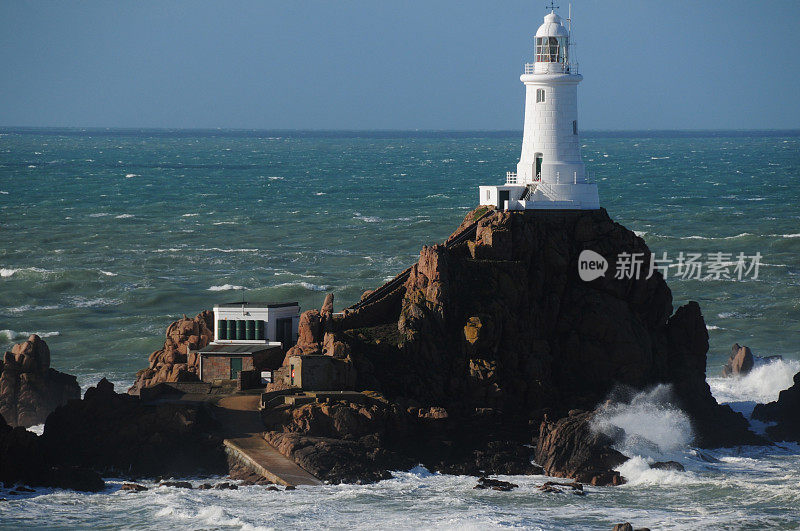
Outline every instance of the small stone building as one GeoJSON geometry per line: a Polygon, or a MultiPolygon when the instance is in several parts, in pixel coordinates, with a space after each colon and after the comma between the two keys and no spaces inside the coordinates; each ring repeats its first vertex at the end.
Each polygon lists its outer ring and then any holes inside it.
{"type": "Polygon", "coordinates": [[[285,384],[291,387],[296,387],[305,390],[324,390],[328,391],[339,390],[349,390],[354,388],[356,374],[351,362],[324,355],[300,355],[298,356],[290,356],[282,370],[285,384]]]}
{"type": "Polygon", "coordinates": [[[198,351],[200,380],[207,382],[211,382],[215,380],[234,380],[239,378],[239,374],[243,371],[260,371],[273,369],[281,364],[284,354],[279,344],[221,344],[212,343],[198,351]]]}

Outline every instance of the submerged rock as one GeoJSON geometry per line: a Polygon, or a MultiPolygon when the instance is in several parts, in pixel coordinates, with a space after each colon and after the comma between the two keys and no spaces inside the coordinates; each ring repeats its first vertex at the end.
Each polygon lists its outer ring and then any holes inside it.
{"type": "Polygon", "coordinates": [[[681,463],[674,461],[666,461],[664,462],[655,462],[649,465],[650,468],[653,469],[685,472],[685,467],[681,463]]]}
{"type": "Polygon", "coordinates": [[[28,427],[44,423],[51,411],[70,400],[80,398],[80,388],[75,377],[50,368],[50,351],[45,341],[33,333],[25,342],[13,346],[11,351],[5,353],[0,364],[0,413],[9,425],[28,427]]]}
{"type": "Polygon", "coordinates": [[[484,477],[478,479],[478,484],[472,488],[477,489],[490,489],[498,491],[510,491],[514,489],[519,487],[519,485],[513,483],[495,479],[484,477]]]}

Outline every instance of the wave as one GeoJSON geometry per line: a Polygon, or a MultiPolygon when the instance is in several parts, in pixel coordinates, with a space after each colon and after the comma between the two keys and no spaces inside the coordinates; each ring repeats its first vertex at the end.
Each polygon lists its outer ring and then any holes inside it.
{"type": "Polygon", "coordinates": [[[614,441],[614,448],[626,455],[660,458],[689,447],[694,435],[688,415],[674,405],[673,391],[670,385],[659,384],[651,389],[636,393],[621,389],[617,389],[606,403],[600,407],[600,411],[593,421],[592,428],[611,437],[614,441]]]}
{"type": "Polygon", "coordinates": [[[722,376],[707,378],[707,381],[716,400],[721,403],[726,403],[738,410],[749,414],[748,409],[753,410],[747,404],[765,403],[777,400],[779,392],[793,385],[793,376],[800,371],[800,360],[782,360],[764,361],[757,358],[755,367],[747,374],[743,376],[723,377],[722,376]]]}
{"type": "Polygon", "coordinates": [[[138,174],[133,173],[129,173],[125,175],[125,178],[131,178],[139,176],[138,174]]]}
{"type": "Polygon", "coordinates": [[[234,285],[230,284],[226,284],[222,285],[212,286],[206,289],[209,291],[219,291],[240,290],[244,290],[248,289],[243,286],[234,285]]]}
{"type": "Polygon", "coordinates": [[[201,215],[198,213],[186,213],[188,214],[184,214],[180,217],[195,217],[201,215]]]}
{"type": "Polygon", "coordinates": [[[274,286],[275,288],[286,287],[302,287],[308,290],[321,292],[322,291],[327,291],[332,287],[328,285],[318,285],[311,283],[303,281],[298,282],[288,282],[279,284],[274,286]]]}
{"type": "Polygon", "coordinates": [[[117,306],[123,304],[122,300],[111,298],[105,298],[101,297],[95,298],[91,298],[80,296],[73,296],[68,298],[69,302],[68,307],[85,308],[95,308],[113,306],[117,306]]]}
{"type": "Polygon", "coordinates": [[[97,213],[89,214],[89,216],[87,217],[93,218],[106,217],[112,215],[109,213],[104,212],[101,212],[97,213]]]}
{"type": "Polygon", "coordinates": [[[105,275],[106,276],[118,276],[118,274],[116,273],[106,271],[102,270],[99,270],[101,274],[105,275]]]}
{"type": "Polygon", "coordinates": [[[9,195],[9,192],[8,191],[4,191],[0,190],[0,194],[3,195],[9,195]]]}
{"type": "Polygon", "coordinates": [[[123,214],[115,216],[115,219],[125,219],[134,218],[135,216],[131,214],[123,214]]]}
{"type": "Polygon", "coordinates": [[[59,331],[43,332],[32,332],[16,331],[8,329],[0,330],[0,337],[5,337],[7,341],[26,340],[30,335],[35,334],[42,338],[52,337],[61,335],[59,331]]]}
{"type": "Polygon", "coordinates": [[[354,212],[354,219],[356,219],[369,223],[373,223],[380,222],[382,218],[371,216],[365,216],[358,212],[354,212]]]}
{"type": "Polygon", "coordinates": [[[31,267],[29,268],[4,268],[0,269],[0,277],[7,278],[13,276],[18,273],[25,273],[29,272],[33,273],[37,273],[42,275],[46,275],[55,272],[53,271],[35,267],[31,267]]]}

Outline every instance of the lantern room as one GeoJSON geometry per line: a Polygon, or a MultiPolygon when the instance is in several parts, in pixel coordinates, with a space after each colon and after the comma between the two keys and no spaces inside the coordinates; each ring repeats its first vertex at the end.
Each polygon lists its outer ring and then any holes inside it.
{"type": "Polygon", "coordinates": [[[535,73],[559,73],[568,72],[569,66],[569,31],[564,25],[562,18],[552,11],[544,17],[544,22],[538,29],[535,36],[535,73]]]}

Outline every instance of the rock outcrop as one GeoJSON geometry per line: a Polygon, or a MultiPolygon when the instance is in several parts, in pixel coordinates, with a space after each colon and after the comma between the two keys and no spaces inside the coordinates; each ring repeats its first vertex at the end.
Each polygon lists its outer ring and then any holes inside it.
{"type": "Polygon", "coordinates": [[[541,425],[535,453],[535,459],[548,475],[568,478],[598,486],[609,485],[618,485],[624,482],[619,473],[613,470],[629,458],[611,447],[613,441],[606,435],[591,430],[591,422],[596,413],[575,410],[570,412],[568,416],[554,421],[545,418],[541,425]]]}
{"type": "MultiPolygon", "coordinates": [[[[384,435],[384,447],[436,470],[458,473],[479,473],[481,468],[505,469],[505,473],[535,473],[526,443],[535,443],[537,460],[548,473],[605,485],[622,481],[612,469],[626,459],[589,428],[590,412],[619,386],[641,391],[658,384],[671,384],[679,405],[691,416],[698,446],[718,446],[764,442],[749,430],[747,421],[728,407],[717,405],[705,380],[708,335],[698,303],[691,302],[673,311],[671,293],[659,271],[650,272],[650,252],[642,239],[609,218],[605,210],[564,212],[545,211],[509,212],[480,209],[471,212],[447,243],[422,247],[417,263],[380,289],[362,299],[357,308],[337,314],[324,310],[306,312],[301,320],[300,339],[294,353],[345,352],[357,372],[356,389],[378,391],[385,401],[408,415],[405,441],[384,435]],[[606,275],[586,283],[578,276],[578,256],[586,249],[599,253],[612,265],[606,275]],[[639,271],[614,271],[619,256],[640,260],[639,271]],[[445,412],[446,418],[424,424],[420,412],[445,412]]],[[[270,437],[291,456],[307,466],[327,450],[304,436],[351,443],[357,440],[333,432],[312,436],[316,428],[293,421],[277,422],[270,437]]],[[[380,433],[381,420],[369,421],[363,432],[380,433]]]]}
{"type": "Polygon", "coordinates": [[[722,374],[724,377],[737,376],[741,376],[749,373],[753,367],[755,359],[749,347],[745,346],[741,346],[736,342],[732,347],[731,355],[723,368],[722,374]]]}
{"type": "Polygon", "coordinates": [[[752,418],[767,422],[774,422],[775,424],[767,427],[766,432],[774,441],[794,441],[800,443],[800,373],[796,373],[793,379],[794,383],[791,387],[780,392],[778,400],[767,404],[757,404],[752,412],[752,418]]]}
{"type": "Polygon", "coordinates": [[[70,400],[80,397],[80,388],[75,377],[58,371],[50,367],[50,351],[48,345],[36,334],[29,336],[27,341],[13,346],[11,351],[5,353],[0,364],[0,413],[9,425],[28,427],[43,423],[51,411],[70,400]]]}
{"type": "Polygon", "coordinates": [[[0,416],[0,480],[7,488],[17,483],[35,487],[52,487],[94,492],[102,490],[105,485],[102,479],[94,472],[84,468],[53,465],[43,451],[40,437],[20,426],[13,428],[7,424],[2,416],[0,416]]]}
{"type": "Polygon", "coordinates": [[[206,408],[201,405],[172,403],[147,405],[136,397],[115,393],[113,384],[103,378],[96,386],[88,389],[83,400],[74,400],[58,408],[48,417],[42,439],[44,450],[49,460],[63,465],[88,467],[103,473],[121,474],[127,476],[189,476],[227,473],[226,460],[221,440],[215,433],[217,425],[206,408]]]}
{"type": "Polygon", "coordinates": [[[163,382],[182,382],[198,380],[198,360],[195,354],[188,351],[203,348],[213,340],[213,312],[206,310],[191,319],[185,316],[181,319],[172,323],[167,329],[165,342],[163,348],[152,353],[149,358],[149,367],[141,370],[137,373],[134,385],[127,391],[131,394],[138,394],[142,388],[156,385],[163,382]]]}

